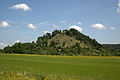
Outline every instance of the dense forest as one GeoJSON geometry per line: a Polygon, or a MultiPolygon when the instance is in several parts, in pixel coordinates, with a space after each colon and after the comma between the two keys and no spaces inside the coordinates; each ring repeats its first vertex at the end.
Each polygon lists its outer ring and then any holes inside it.
{"type": "Polygon", "coordinates": [[[1,51],[5,53],[10,53],[27,54],[32,54],[49,55],[76,55],[89,56],[93,55],[91,56],[120,56],[120,51],[116,49],[111,48],[98,43],[95,39],[91,39],[90,37],[85,35],[74,29],[69,29],[71,30],[66,30],[60,31],[62,30],[56,30],[51,33],[47,33],[44,35],[40,37],[38,37],[36,42],[32,41],[34,42],[28,43],[24,43],[18,42],[20,43],[15,43],[14,45],[5,47],[4,50],[0,50],[1,51]]]}

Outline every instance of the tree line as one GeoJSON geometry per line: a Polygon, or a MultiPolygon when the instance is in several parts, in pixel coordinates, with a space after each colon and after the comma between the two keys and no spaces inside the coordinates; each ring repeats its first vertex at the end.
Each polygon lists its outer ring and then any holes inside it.
{"type": "Polygon", "coordinates": [[[60,31],[62,30],[56,30],[51,33],[53,34],[47,33],[44,35],[40,37],[38,37],[36,42],[32,41],[34,42],[28,43],[24,43],[18,42],[20,43],[15,43],[14,45],[5,47],[4,50],[0,50],[0,52],[9,53],[26,54],[32,54],[49,55],[75,55],[92,56],[120,56],[120,52],[114,49],[109,48],[104,46],[103,45],[98,43],[95,39],[91,39],[90,37],[83,34],[74,29],[69,29],[71,30],[66,30],[60,31]],[[79,41],[80,41],[80,42],[77,42],[74,44],[68,47],[69,46],[65,47],[65,46],[67,42],[63,42],[61,43],[57,41],[51,39],[57,35],[57,34],[66,35],[75,39],[79,41]],[[81,43],[80,43],[81,41],[85,45],[87,46],[85,47],[81,47],[81,43]],[[58,44],[63,44],[61,45],[58,44]]]}

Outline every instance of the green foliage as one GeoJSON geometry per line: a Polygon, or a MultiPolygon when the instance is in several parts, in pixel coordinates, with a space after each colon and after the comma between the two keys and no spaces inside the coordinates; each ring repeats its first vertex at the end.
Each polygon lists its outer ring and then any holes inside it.
{"type": "Polygon", "coordinates": [[[4,48],[4,51],[7,53],[13,53],[14,49],[11,45],[11,48],[8,44],[8,46],[4,48]]]}
{"type": "Polygon", "coordinates": [[[57,34],[61,34],[61,30],[56,30],[52,32],[52,37],[56,35],[57,34]]]}
{"type": "Polygon", "coordinates": [[[56,45],[58,45],[58,43],[54,41],[51,41],[50,43],[50,47],[54,47],[55,49],[56,45]]]}
{"type": "Polygon", "coordinates": [[[14,44],[13,49],[14,54],[15,53],[19,53],[20,54],[25,53],[25,49],[23,45],[19,42],[19,43],[14,44]]]}
{"type": "Polygon", "coordinates": [[[5,53],[4,49],[0,49],[0,53],[5,53]]]}
{"type": "Polygon", "coordinates": [[[120,44],[102,44],[106,47],[108,47],[114,49],[120,50],[120,44]]]}
{"type": "Polygon", "coordinates": [[[34,41],[31,43],[15,43],[14,45],[5,47],[4,50],[6,53],[10,53],[27,54],[33,54],[50,55],[79,55],[92,56],[90,55],[95,56],[110,56],[112,55],[117,56],[119,55],[118,50],[112,49],[105,47],[104,46],[100,44],[94,39],[89,38],[89,36],[87,36],[81,33],[74,29],[69,29],[71,30],[66,30],[60,31],[62,30],[56,30],[51,33],[53,34],[47,33],[41,37],[38,37],[37,41],[35,43],[34,41]]]}

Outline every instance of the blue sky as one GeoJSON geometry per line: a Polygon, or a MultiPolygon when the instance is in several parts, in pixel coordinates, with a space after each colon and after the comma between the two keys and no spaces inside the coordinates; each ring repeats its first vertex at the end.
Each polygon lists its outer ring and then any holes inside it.
{"type": "Polygon", "coordinates": [[[36,41],[37,39],[37,37],[41,36],[47,32],[51,32],[56,29],[61,29],[61,30],[73,28],[77,29],[79,31],[84,34],[89,36],[94,39],[94,38],[100,43],[110,43],[120,43],[120,1],[118,0],[0,0],[0,48],[4,48],[7,45],[11,45],[15,43],[16,42],[27,42],[36,41]]]}

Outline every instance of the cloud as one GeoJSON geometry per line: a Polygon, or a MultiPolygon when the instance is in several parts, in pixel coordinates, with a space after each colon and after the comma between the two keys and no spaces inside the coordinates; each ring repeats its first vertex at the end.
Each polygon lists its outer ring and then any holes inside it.
{"type": "Polygon", "coordinates": [[[26,11],[32,10],[31,9],[27,4],[23,3],[22,4],[18,4],[14,5],[11,7],[9,8],[12,9],[18,9],[19,10],[20,9],[26,11]]]}
{"type": "Polygon", "coordinates": [[[67,22],[64,20],[62,20],[59,22],[65,24],[67,22]]]}
{"type": "Polygon", "coordinates": [[[110,28],[111,30],[115,30],[115,28],[111,26],[110,28]]]}
{"type": "Polygon", "coordinates": [[[77,30],[81,32],[83,29],[81,27],[74,25],[73,25],[69,27],[77,30]]]}
{"type": "Polygon", "coordinates": [[[1,22],[0,27],[10,27],[7,21],[2,21],[2,24],[1,22]]]}
{"type": "Polygon", "coordinates": [[[48,32],[48,31],[44,31],[45,34],[50,32],[48,32]]]}
{"type": "Polygon", "coordinates": [[[119,0],[118,4],[117,13],[120,13],[120,0],[119,0]]]}
{"type": "Polygon", "coordinates": [[[105,29],[105,26],[103,24],[97,23],[98,24],[93,24],[92,27],[94,28],[101,29],[105,29]]]}
{"type": "Polygon", "coordinates": [[[53,28],[59,28],[59,26],[53,25],[53,28]]]}
{"type": "Polygon", "coordinates": [[[6,46],[7,44],[0,42],[0,46],[6,46]]]}
{"type": "Polygon", "coordinates": [[[37,29],[37,27],[32,24],[28,24],[28,27],[32,29],[37,29]]]}
{"type": "Polygon", "coordinates": [[[81,25],[83,24],[79,21],[79,22],[76,23],[80,25],[81,25]]]}
{"type": "Polygon", "coordinates": [[[14,44],[15,43],[18,43],[22,41],[18,40],[15,40],[14,44]]]}

